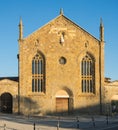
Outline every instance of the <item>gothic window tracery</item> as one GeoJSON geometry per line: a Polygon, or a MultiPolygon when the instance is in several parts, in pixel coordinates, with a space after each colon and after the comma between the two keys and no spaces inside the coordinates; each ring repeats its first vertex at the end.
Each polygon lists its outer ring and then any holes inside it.
{"type": "Polygon", "coordinates": [[[45,67],[45,61],[43,56],[39,53],[37,53],[34,57],[32,61],[32,92],[45,92],[45,78],[44,80],[45,74],[45,69],[44,71],[45,67]]]}
{"type": "Polygon", "coordinates": [[[81,83],[82,89],[82,93],[95,93],[94,82],[95,84],[94,78],[95,80],[95,65],[94,61],[90,55],[86,54],[83,58],[81,62],[81,80],[82,78],[81,83]]]}

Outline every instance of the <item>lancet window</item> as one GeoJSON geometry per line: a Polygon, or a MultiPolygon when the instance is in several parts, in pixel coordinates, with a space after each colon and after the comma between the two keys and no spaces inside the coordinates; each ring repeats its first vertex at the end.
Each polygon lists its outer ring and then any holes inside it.
{"type": "Polygon", "coordinates": [[[32,92],[45,92],[45,61],[43,56],[39,53],[37,53],[34,57],[32,61],[32,92]]]}
{"type": "Polygon", "coordinates": [[[81,62],[81,80],[82,78],[81,83],[82,89],[82,93],[95,93],[95,90],[94,85],[95,87],[94,83],[95,85],[95,63],[91,56],[87,54],[83,57],[83,58],[81,62]]]}

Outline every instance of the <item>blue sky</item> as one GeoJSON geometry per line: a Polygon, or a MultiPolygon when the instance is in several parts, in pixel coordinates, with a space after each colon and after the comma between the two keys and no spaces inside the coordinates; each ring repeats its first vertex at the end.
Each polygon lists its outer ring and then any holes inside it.
{"type": "Polygon", "coordinates": [[[118,80],[118,68],[117,70],[118,62],[118,57],[117,59],[118,51],[118,0],[0,0],[0,77],[13,76],[17,76],[18,74],[18,65],[17,61],[18,47],[18,37],[19,33],[18,26],[20,18],[21,17],[22,17],[24,28],[24,37],[28,36],[30,34],[45,24],[59,15],[60,8],[63,8],[64,12],[64,15],[71,19],[73,21],[80,26],[97,38],[99,39],[99,30],[100,18],[102,17],[104,25],[105,31],[105,77],[109,77],[113,80],[118,80]]]}

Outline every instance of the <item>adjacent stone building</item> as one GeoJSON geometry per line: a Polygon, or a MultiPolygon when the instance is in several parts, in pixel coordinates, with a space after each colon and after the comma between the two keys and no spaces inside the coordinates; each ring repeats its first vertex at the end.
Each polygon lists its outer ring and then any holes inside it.
{"type": "MultiPolygon", "coordinates": [[[[18,63],[19,80],[13,81],[9,79],[1,79],[0,84],[0,92],[2,96],[2,94],[11,95],[11,101],[10,99],[11,105],[10,112],[16,113],[16,112],[29,115],[35,114],[40,115],[48,114],[67,113],[89,113],[87,114],[96,113],[102,113],[106,111],[106,102],[111,102],[111,100],[104,97],[109,95],[105,95],[105,92],[108,87],[104,85],[104,27],[101,19],[100,24],[100,39],[96,38],[81,27],[79,26],[64,15],[62,9],[59,15],[54,19],[28,36],[24,38],[23,35],[23,25],[22,20],[20,20],[19,29],[19,41],[18,63]]],[[[7,112],[9,111],[2,106],[10,107],[7,103],[2,103],[1,106],[3,112],[7,112]]],[[[0,101],[3,102],[3,99],[0,101]]],[[[4,99],[7,102],[5,98],[4,99]]]]}
{"type": "Polygon", "coordinates": [[[104,97],[105,101],[104,102],[106,113],[110,113],[108,114],[114,113],[118,113],[118,81],[113,81],[107,80],[105,83],[104,92],[105,90],[104,97]]]}
{"type": "Polygon", "coordinates": [[[2,112],[13,113],[11,112],[16,113],[18,112],[18,77],[4,77],[0,78],[0,111],[2,112]]]}

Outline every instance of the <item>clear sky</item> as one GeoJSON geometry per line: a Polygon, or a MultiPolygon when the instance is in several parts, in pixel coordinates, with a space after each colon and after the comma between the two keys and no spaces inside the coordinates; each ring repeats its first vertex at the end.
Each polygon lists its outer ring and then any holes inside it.
{"type": "Polygon", "coordinates": [[[105,31],[105,77],[109,77],[113,80],[118,80],[118,25],[118,0],[0,0],[0,77],[15,76],[19,75],[18,74],[18,65],[17,61],[18,47],[18,37],[19,33],[18,26],[20,18],[21,17],[22,17],[24,28],[24,37],[28,36],[30,34],[51,20],[59,15],[60,9],[62,7],[64,11],[64,15],[71,19],[73,21],[80,26],[97,38],[99,39],[99,30],[100,18],[102,17],[104,25],[105,31]]]}

